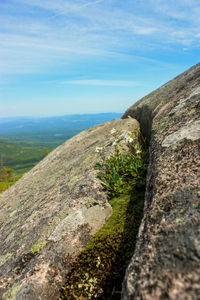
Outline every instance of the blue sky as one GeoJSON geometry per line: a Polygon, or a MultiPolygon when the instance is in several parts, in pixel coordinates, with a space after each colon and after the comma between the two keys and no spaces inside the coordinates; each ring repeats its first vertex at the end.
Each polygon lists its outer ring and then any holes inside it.
{"type": "Polygon", "coordinates": [[[71,0],[0,0],[0,117],[13,116],[36,116],[59,115],[75,113],[122,112],[137,100],[166,82],[193,65],[199,62],[200,52],[200,0],[71,0]]]}

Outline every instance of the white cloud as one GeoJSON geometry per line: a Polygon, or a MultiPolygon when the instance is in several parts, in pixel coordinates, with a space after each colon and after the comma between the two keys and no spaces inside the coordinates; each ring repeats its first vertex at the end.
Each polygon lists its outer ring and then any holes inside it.
{"type": "Polygon", "coordinates": [[[72,80],[62,81],[59,83],[64,84],[71,85],[69,84],[80,85],[85,85],[102,86],[113,86],[118,87],[116,86],[123,87],[139,86],[141,85],[139,82],[127,80],[105,80],[93,79],[90,79],[86,80],[72,80]]]}
{"type": "Polygon", "coordinates": [[[131,0],[122,3],[117,0],[110,1],[106,0],[87,1],[83,0],[59,0],[55,1],[51,0],[12,0],[8,3],[5,2],[1,4],[3,8],[0,42],[1,69],[3,73],[22,72],[37,72],[51,66],[58,65],[63,62],[66,64],[77,62],[96,57],[98,61],[106,57],[122,55],[126,54],[135,56],[140,51],[146,51],[160,48],[160,50],[179,45],[189,48],[194,47],[199,47],[200,13],[200,2],[196,0],[178,0],[175,2],[171,0],[167,1],[163,0],[149,0],[136,2],[131,0]]]}

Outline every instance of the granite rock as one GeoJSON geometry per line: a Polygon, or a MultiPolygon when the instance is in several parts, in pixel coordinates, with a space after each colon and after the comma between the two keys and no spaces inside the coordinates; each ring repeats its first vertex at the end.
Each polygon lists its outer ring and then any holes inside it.
{"type": "Polygon", "coordinates": [[[168,299],[176,300],[181,299],[200,299],[200,188],[199,184],[200,164],[199,148],[200,130],[200,63],[190,69],[133,105],[125,113],[123,118],[130,116],[136,118],[140,123],[141,129],[150,142],[149,154],[150,154],[145,200],[144,216],[140,228],[135,252],[127,270],[123,284],[122,300],[139,299],[147,300],[168,299]]]}
{"type": "Polygon", "coordinates": [[[96,147],[105,147],[105,156],[114,150],[114,139],[111,133],[112,128],[116,129],[119,140],[130,131],[138,129],[139,125],[137,121],[131,118],[124,120],[120,119],[107,122],[94,127],[83,132],[72,138],[52,152],[30,171],[23,176],[17,183],[0,195],[0,299],[7,300],[13,299],[20,300],[44,300],[57,299],[59,295],[59,290],[64,283],[65,275],[71,264],[90,239],[105,222],[110,215],[112,210],[107,200],[107,194],[103,189],[100,181],[97,177],[98,170],[94,166],[100,160],[99,156],[95,151],[96,147]]]}

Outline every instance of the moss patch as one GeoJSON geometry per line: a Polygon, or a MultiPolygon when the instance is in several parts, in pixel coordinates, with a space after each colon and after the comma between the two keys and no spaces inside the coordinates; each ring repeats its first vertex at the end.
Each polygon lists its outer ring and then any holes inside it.
{"type": "Polygon", "coordinates": [[[71,178],[70,181],[70,185],[72,186],[76,183],[78,176],[75,176],[71,178]]]}
{"type": "Polygon", "coordinates": [[[30,252],[33,254],[40,251],[47,243],[47,241],[39,241],[39,242],[31,247],[30,252]]]}
{"type": "Polygon", "coordinates": [[[124,276],[125,270],[134,250],[136,238],[143,212],[144,191],[138,191],[134,190],[130,195],[124,195],[109,201],[113,209],[113,213],[106,223],[90,241],[87,246],[78,257],[66,277],[66,283],[62,290],[60,299],[120,299],[121,284],[124,276]],[[113,295],[113,290],[117,291],[113,295]]]}
{"type": "Polygon", "coordinates": [[[187,113],[190,115],[194,113],[195,113],[196,109],[195,111],[195,108],[193,108],[187,113]]]}

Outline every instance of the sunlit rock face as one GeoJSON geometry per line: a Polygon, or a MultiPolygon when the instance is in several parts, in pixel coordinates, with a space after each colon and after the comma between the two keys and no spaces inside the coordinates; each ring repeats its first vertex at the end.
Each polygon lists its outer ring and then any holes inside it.
{"type": "Polygon", "coordinates": [[[123,120],[119,119],[104,123],[80,133],[53,151],[36,166],[26,174],[12,187],[0,195],[0,299],[6,300],[13,299],[22,300],[57,299],[60,289],[64,282],[65,276],[73,260],[87,244],[90,239],[106,221],[111,214],[112,210],[107,200],[107,196],[97,176],[98,171],[94,166],[99,160],[99,154],[94,151],[100,147],[105,147],[105,154],[107,155],[114,150],[114,140],[111,132],[114,128],[119,138],[130,131],[134,131],[139,128],[138,122],[133,119],[123,120]]]}
{"type": "Polygon", "coordinates": [[[140,229],[135,253],[127,270],[123,285],[122,299],[146,299],[150,300],[163,299],[200,299],[200,188],[199,184],[200,164],[200,153],[199,149],[200,127],[200,64],[198,64],[139,101],[127,110],[123,117],[132,116],[140,122],[141,128],[150,141],[150,162],[148,170],[144,215],[140,229]]]}

